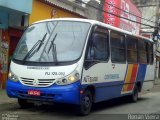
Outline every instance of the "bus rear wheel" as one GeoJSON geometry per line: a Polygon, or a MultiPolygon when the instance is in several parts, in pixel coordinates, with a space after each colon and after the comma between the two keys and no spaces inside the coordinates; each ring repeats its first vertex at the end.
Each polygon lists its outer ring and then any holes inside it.
{"type": "Polygon", "coordinates": [[[18,98],[18,103],[22,109],[33,107],[35,105],[33,103],[29,103],[26,99],[22,99],[18,98]]]}
{"type": "Polygon", "coordinates": [[[92,95],[90,91],[88,90],[87,90],[82,94],[81,101],[80,100],[81,104],[78,106],[78,110],[79,114],[84,116],[89,114],[91,110],[92,104],[92,95]]]}
{"type": "Polygon", "coordinates": [[[131,102],[137,102],[138,98],[138,87],[139,86],[135,85],[132,95],[129,96],[131,102]]]}

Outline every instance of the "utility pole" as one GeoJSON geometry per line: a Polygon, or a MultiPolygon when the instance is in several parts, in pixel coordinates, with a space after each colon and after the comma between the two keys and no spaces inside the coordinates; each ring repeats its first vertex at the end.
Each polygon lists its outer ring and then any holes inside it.
{"type": "Polygon", "coordinates": [[[86,5],[86,9],[87,7],[86,12],[86,16],[90,19],[98,20],[99,21],[103,22],[103,10],[102,12],[104,5],[104,0],[100,0],[100,2],[99,2],[96,0],[90,0],[87,4],[89,5],[86,5]],[[92,6],[94,7],[91,7],[92,6]]]}
{"type": "Polygon", "coordinates": [[[159,10],[160,6],[159,8],[160,1],[158,0],[156,0],[156,14],[155,25],[155,29],[153,35],[154,39],[156,35],[157,37],[156,36],[157,39],[155,43],[155,47],[156,59],[155,74],[155,79],[158,79],[159,77],[159,68],[160,64],[159,63],[159,59],[158,59],[160,56],[158,52],[157,54],[157,52],[159,45],[160,41],[159,43],[159,35],[158,37],[159,33],[159,10]]]}
{"type": "MultiPolygon", "coordinates": [[[[98,14],[97,18],[99,18],[96,20],[103,22],[104,22],[104,12],[99,10],[97,16],[98,14]]],[[[99,9],[103,9],[104,11],[104,6],[105,0],[100,0],[100,2],[99,9]]]]}

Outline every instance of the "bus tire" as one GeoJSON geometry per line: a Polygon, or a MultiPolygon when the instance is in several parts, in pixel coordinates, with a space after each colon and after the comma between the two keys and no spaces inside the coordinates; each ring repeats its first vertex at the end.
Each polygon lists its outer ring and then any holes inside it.
{"type": "Polygon", "coordinates": [[[84,91],[84,92],[81,97],[80,104],[78,107],[78,113],[83,116],[88,115],[90,113],[93,101],[92,100],[92,95],[90,91],[88,90],[84,91]]]}
{"type": "Polygon", "coordinates": [[[22,99],[18,98],[18,103],[22,109],[29,108],[34,106],[34,104],[32,103],[27,102],[27,100],[26,99],[22,99]]]}
{"type": "Polygon", "coordinates": [[[128,96],[130,97],[130,101],[135,103],[136,101],[137,103],[138,97],[138,89],[137,85],[135,85],[132,95],[128,96]]]}

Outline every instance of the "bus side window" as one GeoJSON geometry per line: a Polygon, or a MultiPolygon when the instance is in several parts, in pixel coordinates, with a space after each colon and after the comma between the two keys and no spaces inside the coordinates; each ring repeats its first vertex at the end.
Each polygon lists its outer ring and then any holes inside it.
{"type": "Polygon", "coordinates": [[[147,62],[148,64],[147,55],[148,57],[147,52],[148,43],[143,40],[144,39],[139,39],[138,42],[139,52],[138,50],[139,56],[139,63],[145,64],[144,63],[146,64],[147,62]]]}
{"type": "Polygon", "coordinates": [[[98,33],[94,33],[93,37],[92,38],[92,45],[90,49],[91,49],[91,53],[90,53],[93,58],[93,60],[100,60],[104,61],[107,60],[108,55],[106,43],[106,39],[105,35],[98,33]]]}
{"type": "Polygon", "coordinates": [[[138,57],[137,50],[138,52],[137,43],[137,39],[133,37],[128,36],[126,37],[127,47],[127,61],[130,63],[137,63],[138,61],[138,57]]]}
{"type": "Polygon", "coordinates": [[[88,47],[87,45],[88,49],[86,54],[86,61],[85,59],[86,63],[84,64],[90,64],[88,65],[86,66],[91,66],[89,65],[94,63],[95,65],[95,62],[106,61],[108,60],[109,56],[109,43],[108,30],[105,28],[99,27],[98,26],[92,35],[89,42],[88,47]]]}
{"type": "Polygon", "coordinates": [[[124,35],[117,32],[112,32],[112,30],[110,35],[111,37],[110,36],[111,41],[110,39],[111,43],[111,58],[112,62],[117,63],[124,63],[126,61],[125,46],[125,36],[124,35]]]}
{"type": "Polygon", "coordinates": [[[153,43],[148,43],[148,63],[153,64],[154,59],[153,58],[153,43]]]}

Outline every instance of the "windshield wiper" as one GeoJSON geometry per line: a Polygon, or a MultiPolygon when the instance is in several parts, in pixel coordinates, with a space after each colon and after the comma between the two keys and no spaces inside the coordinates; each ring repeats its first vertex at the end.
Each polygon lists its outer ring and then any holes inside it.
{"type": "MultiPolygon", "coordinates": [[[[57,22],[52,31],[50,34],[50,35],[47,41],[46,42],[45,46],[44,47],[40,56],[39,61],[40,62],[42,58],[44,53],[46,53],[46,48],[48,44],[49,40],[51,40],[52,38],[53,33],[58,23],[59,22],[57,22]]],[[[55,35],[53,39],[53,41],[55,39],[57,35],[55,35]]],[[[48,29],[48,28],[47,27],[47,29],[48,29]]]]}
{"type": "Polygon", "coordinates": [[[38,52],[41,47],[44,44],[44,41],[47,35],[47,33],[45,33],[45,35],[43,36],[42,40],[38,40],[31,49],[26,55],[23,59],[22,61],[24,63],[28,57],[32,57],[36,52],[38,52]],[[38,48],[36,49],[36,47],[38,48]],[[39,46],[38,45],[39,45],[39,46]],[[38,47],[37,46],[38,46],[38,47]]]}
{"type": "Polygon", "coordinates": [[[55,63],[57,63],[57,51],[56,51],[56,44],[54,42],[57,36],[57,33],[55,35],[52,41],[51,41],[51,44],[48,50],[48,55],[51,49],[52,48],[52,52],[53,52],[53,60],[55,61],[55,63]],[[53,47],[53,48],[52,48],[53,47]]]}

